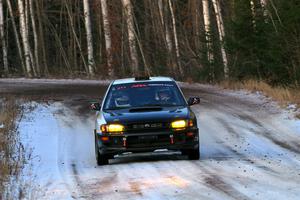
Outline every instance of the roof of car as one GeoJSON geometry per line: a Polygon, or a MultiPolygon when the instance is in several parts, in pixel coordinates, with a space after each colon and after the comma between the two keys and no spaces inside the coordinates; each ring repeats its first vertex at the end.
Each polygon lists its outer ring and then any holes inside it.
{"type": "Polygon", "coordinates": [[[114,80],[112,84],[114,85],[121,84],[132,83],[143,82],[147,82],[164,81],[174,81],[174,79],[169,77],[166,77],[159,76],[155,77],[149,77],[149,79],[145,78],[145,79],[142,78],[137,80],[136,78],[130,78],[120,79],[114,80]]]}

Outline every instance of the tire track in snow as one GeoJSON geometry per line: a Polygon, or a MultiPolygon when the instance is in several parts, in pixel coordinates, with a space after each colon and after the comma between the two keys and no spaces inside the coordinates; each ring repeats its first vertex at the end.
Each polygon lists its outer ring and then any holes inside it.
{"type": "Polygon", "coordinates": [[[246,121],[249,121],[257,126],[260,130],[257,132],[256,133],[260,134],[271,141],[273,143],[279,146],[284,149],[300,154],[300,140],[296,141],[284,141],[285,139],[281,137],[280,140],[273,136],[274,134],[274,129],[273,132],[272,132],[265,127],[262,123],[255,119],[251,116],[244,114],[239,114],[238,116],[242,119],[246,121]]]}
{"type": "MultiPolygon", "coordinates": [[[[229,105],[223,107],[219,106],[209,106],[210,109],[216,109],[222,112],[227,114],[229,116],[237,117],[244,121],[258,127],[253,131],[256,135],[257,130],[262,136],[266,137],[279,146],[284,147],[293,151],[297,152],[298,151],[289,144],[285,145],[286,143],[281,142],[271,136],[273,132],[267,132],[265,127],[259,122],[250,115],[245,114],[245,112],[239,107],[233,107],[229,105]],[[264,131],[259,130],[263,129],[264,131]]],[[[238,195],[232,196],[236,199],[250,199],[242,193],[240,193],[232,189],[232,187],[225,182],[219,177],[215,175],[212,177],[206,177],[206,178],[212,187],[216,187],[216,189],[223,190],[226,194],[230,195],[238,193],[238,195]]],[[[245,161],[254,166],[263,170],[268,171],[275,175],[278,173],[269,167],[264,164],[266,163],[260,163],[260,165],[250,158],[249,155],[244,152],[239,153],[239,151],[233,149],[228,145],[220,144],[237,156],[238,159],[245,161]]],[[[235,136],[239,139],[241,136],[234,129],[228,122],[226,122],[227,118],[221,118],[215,117],[216,121],[222,125],[227,132],[235,136]]],[[[201,105],[195,107],[196,113],[201,113],[201,105]]],[[[205,101],[209,104],[211,102],[205,101]]],[[[215,157],[211,159],[216,159],[215,157]]],[[[203,114],[203,107],[202,112],[203,114]]],[[[200,132],[201,134],[201,129],[200,132]]]]}

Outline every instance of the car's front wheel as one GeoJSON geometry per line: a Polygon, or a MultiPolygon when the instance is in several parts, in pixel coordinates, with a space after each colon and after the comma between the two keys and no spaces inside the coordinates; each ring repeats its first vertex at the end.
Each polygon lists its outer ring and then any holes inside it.
{"type": "Polygon", "coordinates": [[[95,153],[97,164],[98,166],[105,165],[109,163],[109,160],[107,156],[100,153],[99,152],[99,148],[97,143],[97,139],[95,135],[95,153]]]}

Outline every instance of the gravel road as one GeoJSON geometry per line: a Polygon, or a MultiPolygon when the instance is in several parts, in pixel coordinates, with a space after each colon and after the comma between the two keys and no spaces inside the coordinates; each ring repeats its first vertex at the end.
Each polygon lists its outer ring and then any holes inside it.
{"type": "Polygon", "coordinates": [[[88,109],[89,101],[101,98],[107,87],[107,82],[91,81],[42,80],[10,79],[0,79],[0,95],[12,95],[27,101],[24,105],[24,113],[19,123],[18,128],[24,144],[31,156],[24,170],[25,179],[32,180],[32,197],[39,199],[186,199],[246,199],[300,199],[300,128],[299,121],[294,120],[287,112],[276,107],[276,105],[260,95],[226,91],[211,86],[196,84],[180,84],[186,97],[197,95],[201,97],[201,104],[192,107],[197,115],[200,132],[200,149],[201,157],[199,161],[191,161],[177,152],[158,152],[146,154],[130,155],[123,155],[111,161],[109,166],[97,166],[94,155],[93,129],[95,114],[88,109]]]}

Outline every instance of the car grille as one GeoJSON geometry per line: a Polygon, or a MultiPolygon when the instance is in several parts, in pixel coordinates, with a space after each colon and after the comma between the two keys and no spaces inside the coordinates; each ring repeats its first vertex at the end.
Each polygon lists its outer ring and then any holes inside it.
{"type": "Polygon", "coordinates": [[[169,135],[151,135],[149,136],[131,136],[127,138],[127,143],[129,148],[150,147],[158,147],[164,145],[169,145],[170,143],[170,139],[169,135]]]}
{"type": "Polygon", "coordinates": [[[143,122],[145,123],[132,123],[127,125],[126,132],[131,133],[142,133],[153,132],[157,132],[169,130],[169,123],[164,122],[151,122],[147,123],[143,122]]]}

